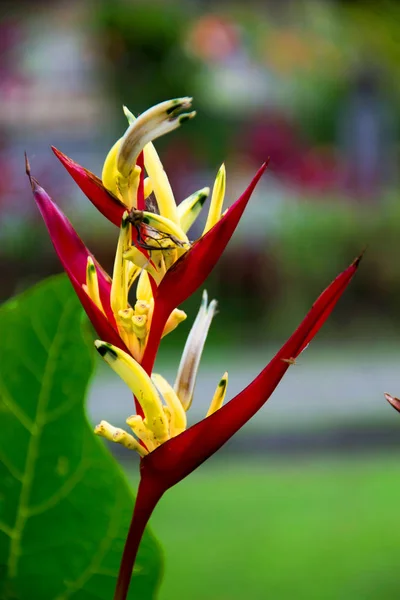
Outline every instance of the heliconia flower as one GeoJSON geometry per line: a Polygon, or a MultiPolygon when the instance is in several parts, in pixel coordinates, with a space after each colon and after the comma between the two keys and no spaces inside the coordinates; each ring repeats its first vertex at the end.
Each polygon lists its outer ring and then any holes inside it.
{"type": "MultiPolygon", "coordinates": [[[[178,306],[201,285],[217,261],[235,229],[254,188],[266,166],[261,168],[247,189],[225,214],[221,215],[225,189],[225,167],[221,168],[216,179],[202,244],[189,242],[186,233],[198,215],[209,193],[209,188],[204,188],[193,194],[177,207],[168,180],[151,140],[179,126],[183,121],[193,117],[195,113],[179,114],[180,109],[190,106],[191,99],[183,98],[162,103],[145,112],[137,120],[125,109],[130,124],[124,136],[114,145],[105,162],[103,177],[110,191],[93,175],[81,168],[72,168],[73,176],[95,193],[99,208],[105,214],[112,215],[114,222],[119,221],[120,231],[112,278],[107,275],[81,240],[66,217],[31,175],[28,162],[27,169],[35,199],[47,226],[57,253],[86,311],[101,339],[125,352],[142,365],[150,377],[160,339],[176,328],[187,316],[178,306]],[[154,191],[160,213],[135,208],[150,190],[154,191]],[[181,276],[178,281],[172,274],[172,266],[180,271],[187,260],[197,274],[187,285],[181,276]],[[159,287],[164,278],[174,287],[174,292],[160,292],[159,287]],[[129,304],[128,293],[136,283],[136,302],[129,304]]],[[[138,413],[142,416],[142,407],[136,402],[138,413]]],[[[141,448],[147,448],[142,439],[141,448]]],[[[68,160],[64,163],[71,169],[68,160]]]]}
{"type": "Polygon", "coordinates": [[[400,412],[400,399],[394,397],[387,393],[384,394],[386,399],[396,411],[400,412]]]}
{"type": "Polygon", "coordinates": [[[355,261],[322,293],[298,328],[268,365],[246,389],[224,405],[229,376],[225,372],[218,383],[204,419],[188,429],[186,413],[192,403],[196,379],[207,334],[216,310],[216,300],[209,302],[205,291],[198,315],[189,334],[173,386],[159,373],[153,373],[154,362],[161,339],[187,317],[178,307],[202,285],[221,255],[235,230],[256,185],[267,167],[266,163],[261,167],[246,190],[227,210],[223,211],[226,180],[225,165],[220,166],[212,191],[210,206],[202,236],[192,243],[186,235],[199,213],[210,191],[204,187],[177,206],[167,177],[152,141],[194,116],[195,112],[179,113],[191,105],[191,98],[181,98],[158,104],[136,118],[124,107],[129,124],[125,134],[116,142],[106,158],[101,180],[55,150],[56,154],[91,201],[106,217],[120,228],[112,279],[107,275],[81,240],[66,217],[31,175],[28,161],[27,169],[34,196],[58,255],[82,304],[100,337],[94,345],[105,361],[125,382],[135,397],[137,414],[127,416],[126,423],[131,433],[101,420],[94,433],[139,453],[141,460],[141,479],[133,517],[122,560],[115,600],[126,598],[135,558],[144,529],[156,504],[165,491],[183,479],[216,451],[255,414],[268,399],[289,367],[306,347],[328,317],[356,271],[360,259],[355,261]],[[132,284],[136,284],[136,300],[131,303],[128,297],[132,284]],[[156,207],[147,198],[154,193],[156,207]]]}

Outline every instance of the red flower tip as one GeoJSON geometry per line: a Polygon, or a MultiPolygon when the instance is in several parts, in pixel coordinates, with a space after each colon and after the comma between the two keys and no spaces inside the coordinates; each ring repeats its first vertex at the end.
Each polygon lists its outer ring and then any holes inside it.
{"type": "Polygon", "coordinates": [[[86,196],[103,215],[116,226],[120,227],[122,216],[126,209],[125,205],[105,188],[100,178],[71,159],[54,147],[51,149],[63,165],[86,196]]]}
{"type": "Polygon", "coordinates": [[[364,248],[360,254],[355,258],[352,264],[352,266],[356,267],[356,269],[359,265],[366,251],[366,248],[364,248]]]}
{"type": "Polygon", "coordinates": [[[400,412],[400,399],[394,397],[387,393],[384,394],[384,395],[386,399],[396,411],[400,412]]]}

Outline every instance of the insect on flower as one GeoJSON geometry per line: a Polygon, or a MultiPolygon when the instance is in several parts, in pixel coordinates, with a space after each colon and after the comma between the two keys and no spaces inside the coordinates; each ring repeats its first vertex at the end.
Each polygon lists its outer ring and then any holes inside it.
{"type": "Polygon", "coordinates": [[[256,185],[267,167],[267,163],[263,164],[245,191],[227,210],[223,211],[226,180],[225,165],[220,166],[212,189],[210,205],[202,235],[192,243],[186,234],[200,213],[210,190],[204,187],[177,204],[167,177],[152,141],[193,118],[195,113],[180,113],[191,106],[192,99],[186,97],[163,102],[142,113],[137,119],[124,107],[129,125],[125,133],[114,145],[105,159],[101,180],[54,148],[56,155],[97,209],[120,229],[112,278],[108,276],[81,240],[66,217],[27,170],[34,196],[58,255],[80,300],[100,338],[94,344],[102,358],[125,382],[135,397],[136,413],[126,418],[130,433],[102,420],[95,430],[96,434],[138,452],[141,457],[141,478],[133,516],[124,551],[114,600],[126,599],[136,555],[144,529],[156,504],[165,492],[188,475],[213,454],[263,406],[289,368],[323,325],[357,270],[360,257],[340,274],[318,298],[298,328],[254,381],[224,405],[229,376],[225,372],[219,381],[205,418],[195,425],[187,428],[186,414],[192,403],[199,364],[207,335],[217,308],[216,300],[209,302],[206,291],[184,348],[174,384],[170,384],[161,374],[152,372],[160,340],[187,317],[178,307],[202,285],[220,257],[236,228],[256,185]],[[130,290],[136,284],[136,300],[130,304],[130,290]],[[151,194],[155,195],[156,207],[147,201],[151,194]]]}
{"type": "Polygon", "coordinates": [[[175,246],[184,247],[184,243],[171,233],[160,231],[148,224],[148,220],[143,211],[133,209],[128,213],[127,221],[135,228],[137,235],[135,243],[138,246],[148,251],[157,250],[164,251],[169,250],[173,250],[175,246]],[[169,240],[172,245],[163,245],[164,240],[169,240]],[[150,244],[147,240],[151,240],[155,244],[150,244]],[[144,234],[142,231],[144,228],[144,234]]]}

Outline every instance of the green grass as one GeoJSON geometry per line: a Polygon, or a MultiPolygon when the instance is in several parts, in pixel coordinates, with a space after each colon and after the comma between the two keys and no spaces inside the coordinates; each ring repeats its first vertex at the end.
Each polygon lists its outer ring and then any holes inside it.
{"type": "Polygon", "coordinates": [[[216,459],[165,495],[152,518],[152,526],[165,549],[165,574],[159,598],[163,600],[269,600],[321,600],[387,600],[399,597],[400,581],[399,561],[400,547],[400,454],[384,455],[363,458],[336,458],[271,461],[262,462],[252,459],[236,461],[228,455],[225,461],[216,459]]]}

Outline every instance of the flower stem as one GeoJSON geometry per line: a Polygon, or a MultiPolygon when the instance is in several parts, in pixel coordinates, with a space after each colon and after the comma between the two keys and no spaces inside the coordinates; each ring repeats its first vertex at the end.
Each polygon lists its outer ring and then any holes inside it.
{"type": "Polygon", "coordinates": [[[132,518],[129,529],[122,557],[117,583],[114,596],[114,600],[126,600],[133,572],[134,564],[145,528],[156,505],[165,491],[151,479],[142,477],[139,486],[132,518]]]}

